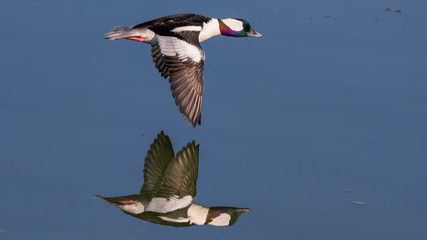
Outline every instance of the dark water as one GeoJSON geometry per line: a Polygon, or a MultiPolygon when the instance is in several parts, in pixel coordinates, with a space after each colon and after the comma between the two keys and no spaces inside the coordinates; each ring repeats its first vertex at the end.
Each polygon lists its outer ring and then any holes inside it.
{"type": "Polygon", "coordinates": [[[427,239],[427,113],[426,109],[427,41],[425,1],[249,1],[176,2],[172,1],[22,1],[2,0],[0,4],[1,39],[0,48],[0,239],[161,239],[165,238],[218,239],[259,239],[265,236],[287,239],[427,239]],[[103,35],[116,25],[130,25],[157,17],[183,12],[197,13],[217,18],[238,17],[246,19],[265,37],[240,39],[217,37],[202,43],[207,57],[202,125],[193,130],[182,118],[173,102],[167,81],[160,77],[151,60],[149,47],[136,42],[103,40],[103,35]],[[114,196],[137,193],[142,183],[143,160],[150,144],[161,129],[171,137],[176,150],[193,139],[200,144],[200,162],[197,201],[207,206],[218,205],[249,207],[253,211],[243,215],[234,227],[222,228],[205,226],[180,229],[152,224],[128,216],[92,196],[98,194],[114,196]],[[353,201],[365,202],[354,206],[353,201]]]}

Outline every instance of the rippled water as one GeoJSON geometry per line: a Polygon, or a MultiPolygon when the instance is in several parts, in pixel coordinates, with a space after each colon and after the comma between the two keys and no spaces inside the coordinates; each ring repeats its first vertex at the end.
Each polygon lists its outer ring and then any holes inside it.
{"type": "Polygon", "coordinates": [[[1,35],[0,46],[0,239],[154,239],[158,238],[257,239],[266,236],[294,239],[427,239],[427,233],[427,162],[426,60],[427,56],[425,24],[427,20],[425,1],[274,1],[270,2],[224,1],[203,2],[81,1],[22,1],[2,0],[0,4],[1,35]],[[202,125],[196,128],[189,127],[173,103],[167,80],[162,79],[152,63],[149,47],[136,42],[103,40],[103,35],[116,25],[128,25],[171,14],[184,12],[197,13],[212,17],[239,17],[247,20],[265,37],[240,39],[217,37],[202,43],[206,54],[205,85],[202,125]],[[200,144],[200,160],[197,201],[206,205],[223,205],[249,207],[253,211],[242,216],[234,227],[222,228],[205,226],[180,229],[152,224],[128,216],[92,196],[98,194],[115,196],[136,193],[141,188],[143,161],[150,144],[161,129],[172,138],[175,150],[193,140],[200,144]]]}

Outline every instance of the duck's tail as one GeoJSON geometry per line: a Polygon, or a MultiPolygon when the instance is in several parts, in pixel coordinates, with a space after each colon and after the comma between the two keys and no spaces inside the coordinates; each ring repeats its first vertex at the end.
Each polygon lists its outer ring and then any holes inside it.
{"type": "Polygon", "coordinates": [[[105,197],[98,195],[94,195],[97,197],[106,201],[111,204],[118,205],[116,206],[123,205],[132,204],[136,202],[139,197],[138,195],[133,195],[114,197],[105,197]]]}
{"type": "Polygon", "coordinates": [[[116,27],[106,34],[104,38],[107,39],[113,40],[122,39],[130,36],[129,35],[126,31],[130,28],[126,27],[120,26],[118,27],[116,27]]]}

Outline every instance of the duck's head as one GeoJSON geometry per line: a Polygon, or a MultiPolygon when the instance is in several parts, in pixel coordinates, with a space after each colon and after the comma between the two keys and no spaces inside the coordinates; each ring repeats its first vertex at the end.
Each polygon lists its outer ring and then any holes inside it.
{"type": "Polygon", "coordinates": [[[242,213],[244,213],[249,211],[252,209],[246,208],[224,207],[211,207],[209,210],[206,221],[206,224],[208,224],[216,226],[230,226],[234,224],[242,213]]]}
{"type": "Polygon", "coordinates": [[[236,37],[260,37],[263,35],[253,30],[248,21],[244,20],[245,19],[232,18],[228,18],[226,19],[218,19],[219,23],[219,26],[221,35],[231,36],[236,37]]]}

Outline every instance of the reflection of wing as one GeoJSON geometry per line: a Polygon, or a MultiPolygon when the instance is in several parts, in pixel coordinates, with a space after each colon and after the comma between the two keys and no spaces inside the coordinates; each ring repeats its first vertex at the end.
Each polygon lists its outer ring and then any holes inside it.
{"type": "Polygon", "coordinates": [[[174,153],[171,141],[167,135],[166,136],[162,130],[156,138],[147,153],[147,157],[145,158],[144,171],[143,169],[144,177],[144,183],[142,187],[140,192],[149,196],[153,197],[155,193],[162,185],[163,177],[168,166],[174,157],[174,153]]]}
{"type": "Polygon", "coordinates": [[[198,174],[198,156],[199,146],[193,141],[192,143],[188,143],[187,146],[182,148],[180,152],[178,152],[176,157],[172,160],[165,172],[161,188],[156,192],[155,196],[148,205],[146,211],[152,211],[164,213],[174,211],[188,206],[194,202],[196,194],[196,185],[198,174]]]}
{"type": "Polygon", "coordinates": [[[166,197],[170,196],[175,195],[179,197],[189,196],[196,197],[196,185],[198,174],[198,161],[199,145],[195,145],[194,140],[192,143],[188,143],[187,146],[182,148],[177,154],[174,160],[170,164],[165,173],[163,184],[160,190],[157,192],[156,197],[166,197]]]}
{"type": "Polygon", "coordinates": [[[201,122],[201,111],[203,95],[203,78],[204,62],[205,56],[198,40],[199,31],[186,31],[178,34],[186,37],[187,41],[182,40],[174,36],[163,36],[157,35],[158,39],[158,45],[152,45],[152,56],[155,63],[156,67],[163,77],[170,77],[169,81],[171,85],[172,94],[180,111],[188,121],[193,126],[201,122]]]}

